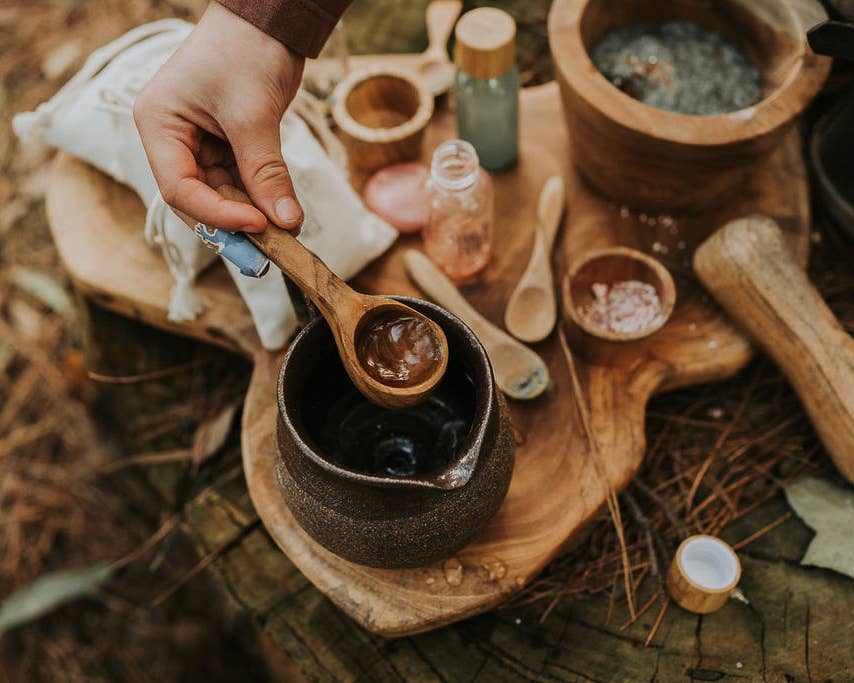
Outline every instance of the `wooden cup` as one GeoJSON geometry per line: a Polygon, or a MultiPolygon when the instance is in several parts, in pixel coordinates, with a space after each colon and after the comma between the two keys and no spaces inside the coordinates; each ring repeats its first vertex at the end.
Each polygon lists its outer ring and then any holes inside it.
{"type": "Polygon", "coordinates": [[[339,83],[332,95],[333,102],[332,113],[334,121],[339,128],[352,166],[360,171],[369,171],[400,162],[420,159],[424,130],[433,113],[433,97],[420,78],[402,69],[376,68],[352,73],[339,83]]]}
{"type": "Polygon", "coordinates": [[[685,609],[694,613],[703,614],[714,612],[723,606],[737,584],[741,575],[741,565],[736,553],[728,544],[716,537],[707,535],[695,535],[684,540],[680,545],[669,568],[666,579],[667,588],[672,599],[685,609]]]}

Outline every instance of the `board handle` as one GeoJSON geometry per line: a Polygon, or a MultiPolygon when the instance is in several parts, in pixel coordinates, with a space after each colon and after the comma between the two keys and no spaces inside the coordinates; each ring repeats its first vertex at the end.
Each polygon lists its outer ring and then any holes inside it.
{"type": "Polygon", "coordinates": [[[772,219],[762,216],[749,216],[732,221],[708,238],[694,253],[694,268],[697,276],[731,318],[777,363],[798,394],[818,434],[839,470],[848,481],[854,483],[854,340],[842,327],[793,257],[778,226],[772,219]]]}

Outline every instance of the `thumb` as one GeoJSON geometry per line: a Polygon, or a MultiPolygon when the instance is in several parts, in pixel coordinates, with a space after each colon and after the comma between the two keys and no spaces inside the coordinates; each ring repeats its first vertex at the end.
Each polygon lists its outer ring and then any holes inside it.
{"type": "Polygon", "coordinates": [[[303,222],[304,214],[295,192],[289,171],[281,153],[281,145],[278,119],[274,118],[246,127],[242,126],[235,136],[229,138],[234,154],[240,177],[248,194],[257,208],[261,210],[274,225],[290,230],[298,230],[303,222]]]}

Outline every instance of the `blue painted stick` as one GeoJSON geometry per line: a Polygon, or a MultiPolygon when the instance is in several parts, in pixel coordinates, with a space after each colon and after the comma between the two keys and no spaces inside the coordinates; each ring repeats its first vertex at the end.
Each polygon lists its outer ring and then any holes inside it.
{"type": "Polygon", "coordinates": [[[263,277],[269,271],[270,261],[242,232],[232,232],[210,227],[202,223],[196,223],[194,227],[195,234],[210,248],[239,268],[242,275],[258,278],[263,277]]]}

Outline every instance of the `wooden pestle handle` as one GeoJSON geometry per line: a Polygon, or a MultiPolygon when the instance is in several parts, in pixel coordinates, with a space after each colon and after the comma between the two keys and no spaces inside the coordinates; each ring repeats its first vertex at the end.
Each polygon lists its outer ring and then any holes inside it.
{"type": "Polygon", "coordinates": [[[734,321],[777,363],[798,394],[817,432],[839,470],[848,481],[854,483],[854,339],[847,334],[793,258],[780,230],[772,219],[761,216],[751,216],[731,221],[705,241],[694,254],[694,269],[700,280],[734,321]]]}
{"type": "MultiPolygon", "coordinates": [[[[351,301],[359,295],[328,268],[326,264],[294,237],[291,232],[268,224],[268,229],[261,233],[243,233],[247,238],[265,254],[274,263],[293,280],[296,285],[315,303],[327,320],[340,318],[342,309],[341,304],[345,301],[351,301]]],[[[216,189],[226,199],[246,203],[251,203],[250,197],[236,187],[225,185],[216,189]]]]}
{"type": "Polygon", "coordinates": [[[428,5],[426,12],[426,24],[428,39],[428,45],[427,52],[444,60],[448,60],[446,46],[456,22],[462,10],[462,3],[458,0],[435,0],[428,5]]]}

